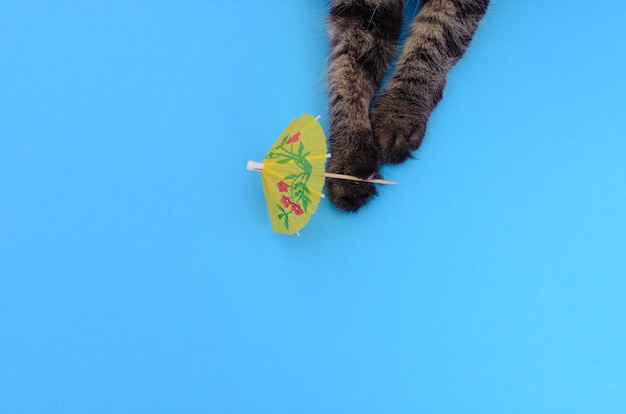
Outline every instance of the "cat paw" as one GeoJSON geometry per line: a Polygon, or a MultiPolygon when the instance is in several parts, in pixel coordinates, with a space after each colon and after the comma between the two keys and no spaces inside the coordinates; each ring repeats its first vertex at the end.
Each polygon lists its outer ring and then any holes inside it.
{"type": "MultiPolygon", "coordinates": [[[[328,161],[327,172],[351,175],[365,179],[376,176],[379,168],[379,158],[378,151],[372,140],[371,132],[362,134],[352,139],[342,141],[351,145],[331,145],[332,149],[331,157],[328,161]]],[[[356,211],[370,201],[377,193],[375,186],[371,183],[331,178],[327,178],[326,183],[326,190],[329,200],[341,210],[352,212],[356,211]]]]}
{"type": "Polygon", "coordinates": [[[401,163],[411,156],[411,152],[419,147],[425,134],[428,117],[416,102],[412,102],[404,96],[402,92],[384,91],[376,102],[371,114],[371,120],[374,137],[380,153],[380,162],[395,164],[401,163]]]}

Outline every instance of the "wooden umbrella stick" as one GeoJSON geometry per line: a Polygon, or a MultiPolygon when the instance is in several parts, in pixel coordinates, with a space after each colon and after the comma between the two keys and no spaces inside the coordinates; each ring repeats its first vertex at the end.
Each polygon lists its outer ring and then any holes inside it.
{"type": "MultiPolygon", "coordinates": [[[[325,172],[325,176],[329,178],[333,178],[340,179],[379,184],[397,184],[396,182],[382,179],[363,179],[355,176],[342,174],[333,173],[325,172]]],[[[263,164],[259,162],[248,161],[246,168],[249,170],[254,171],[254,170],[259,171],[263,170],[264,168],[263,164]]]]}
{"type": "Polygon", "coordinates": [[[380,184],[397,184],[396,182],[382,179],[363,179],[355,176],[342,174],[332,173],[326,172],[325,175],[326,177],[331,178],[342,179],[362,182],[366,182],[380,184]]]}

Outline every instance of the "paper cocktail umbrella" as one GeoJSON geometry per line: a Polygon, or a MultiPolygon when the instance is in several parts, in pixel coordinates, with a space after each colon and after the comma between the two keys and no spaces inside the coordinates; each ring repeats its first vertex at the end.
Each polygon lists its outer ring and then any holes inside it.
{"type": "Polygon", "coordinates": [[[262,163],[249,161],[247,165],[247,170],[256,170],[261,172],[262,182],[273,230],[277,232],[288,234],[298,233],[307,223],[316,209],[322,196],[322,190],[326,177],[363,181],[385,184],[394,184],[393,182],[379,179],[365,180],[348,175],[325,173],[325,162],[328,157],[327,153],[326,138],[322,128],[316,118],[308,114],[304,114],[298,119],[291,122],[283,132],[266,155],[262,163]]]}

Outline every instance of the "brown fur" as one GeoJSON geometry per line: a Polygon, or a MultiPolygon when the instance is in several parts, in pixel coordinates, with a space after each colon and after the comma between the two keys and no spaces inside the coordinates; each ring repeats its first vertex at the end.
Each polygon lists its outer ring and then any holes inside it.
{"type": "MultiPolygon", "coordinates": [[[[329,66],[330,122],[330,144],[332,156],[328,166],[329,171],[354,175],[364,178],[378,175],[380,162],[399,163],[407,159],[421,144],[430,114],[441,98],[448,71],[462,56],[487,8],[488,0],[425,0],[412,25],[393,74],[372,107],[372,103],[395,52],[402,21],[404,0],[332,0],[328,26],[331,43],[329,66]]],[[[330,200],[341,209],[355,212],[377,193],[373,184],[333,179],[328,179],[327,190],[330,200]]]]}

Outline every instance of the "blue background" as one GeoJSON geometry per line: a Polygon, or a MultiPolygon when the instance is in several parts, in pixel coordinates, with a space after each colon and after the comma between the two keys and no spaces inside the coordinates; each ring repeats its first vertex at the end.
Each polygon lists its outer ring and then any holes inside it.
{"type": "Polygon", "coordinates": [[[174,412],[257,413],[626,413],[626,52],[626,2],[494,1],[465,58],[451,72],[443,101],[434,113],[417,160],[383,169],[384,176],[400,184],[380,188],[380,197],[356,214],[344,214],[324,200],[300,238],[272,233],[258,174],[244,170],[247,159],[261,159],[288,122],[302,113],[320,114],[328,131],[325,82],[327,43],[325,1],[50,1],[1,0],[0,7],[0,413],[170,413],[174,412]]]}

